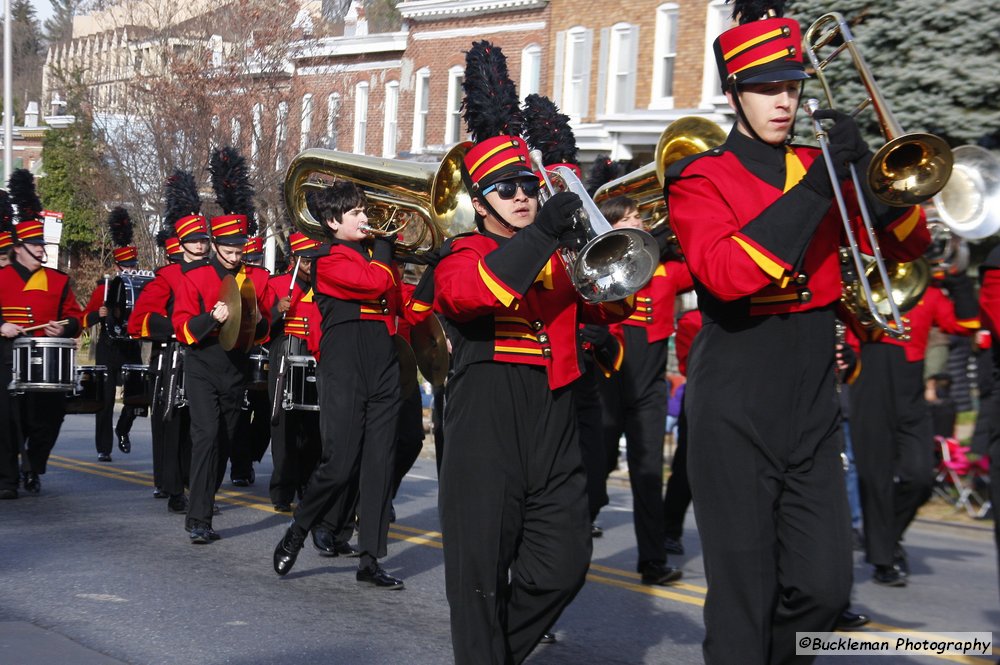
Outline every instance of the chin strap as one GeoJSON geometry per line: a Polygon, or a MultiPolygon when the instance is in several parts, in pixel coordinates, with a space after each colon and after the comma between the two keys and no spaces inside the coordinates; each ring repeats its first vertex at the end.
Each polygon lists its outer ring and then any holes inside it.
{"type": "Polygon", "coordinates": [[[488,201],[485,197],[480,197],[480,201],[500,224],[505,229],[515,234],[521,229],[510,224],[504,219],[499,214],[488,201]]]}
{"type": "MultiPolygon", "coordinates": [[[[748,120],[743,109],[740,97],[738,86],[735,81],[730,84],[730,90],[733,98],[737,113],[744,126],[754,139],[763,142],[748,120]]],[[[797,113],[793,115],[791,128],[785,141],[785,144],[792,144],[795,133],[795,124],[797,113]]],[[[803,86],[800,82],[800,92],[803,86]]]]}

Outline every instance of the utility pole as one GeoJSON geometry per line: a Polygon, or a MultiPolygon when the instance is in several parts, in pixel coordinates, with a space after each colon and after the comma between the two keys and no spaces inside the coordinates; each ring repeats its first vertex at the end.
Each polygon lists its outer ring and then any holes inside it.
{"type": "Polygon", "coordinates": [[[3,0],[4,27],[3,72],[4,78],[3,101],[4,125],[4,179],[9,179],[12,169],[13,111],[12,106],[13,102],[12,85],[12,21],[10,5],[10,0],[3,0]]]}

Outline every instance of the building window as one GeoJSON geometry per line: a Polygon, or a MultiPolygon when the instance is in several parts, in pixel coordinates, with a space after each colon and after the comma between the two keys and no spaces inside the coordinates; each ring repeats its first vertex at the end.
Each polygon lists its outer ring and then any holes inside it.
{"type": "Polygon", "coordinates": [[[676,60],[679,11],[678,4],[663,4],[657,8],[655,30],[653,72],[651,86],[651,108],[673,108],[674,78],[676,60]]]}
{"type": "Polygon", "coordinates": [[[251,157],[251,167],[255,169],[258,164],[262,141],[263,115],[263,104],[257,103],[253,106],[252,115],[251,157]]]}
{"type": "Polygon", "coordinates": [[[638,38],[638,27],[621,23],[612,27],[607,34],[607,92],[605,98],[605,113],[626,113],[634,110],[635,91],[636,49],[638,38]]]}
{"type": "Polygon", "coordinates": [[[241,136],[241,123],[239,119],[235,117],[232,117],[230,123],[230,144],[233,146],[240,146],[241,136]]]}
{"type": "Polygon", "coordinates": [[[411,153],[422,153],[426,145],[426,133],[428,117],[430,92],[430,69],[424,68],[416,73],[414,97],[414,115],[411,153]]]}
{"type": "Polygon", "coordinates": [[[341,97],[339,93],[331,93],[327,99],[327,112],[326,134],[327,149],[336,150],[338,135],[338,122],[340,111],[341,101],[341,97]]]}
{"type": "Polygon", "coordinates": [[[560,106],[563,113],[578,121],[587,115],[593,39],[593,30],[577,27],[564,32],[557,33],[556,64],[556,75],[558,79],[554,88],[559,98],[553,101],[560,106]]]}
{"type": "Polygon", "coordinates": [[[384,117],[383,132],[383,140],[382,153],[384,157],[394,158],[397,151],[396,147],[397,141],[397,124],[399,88],[399,82],[393,81],[387,83],[385,87],[384,117]]]}
{"type": "Polygon", "coordinates": [[[275,168],[278,172],[284,170],[285,166],[284,149],[286,144],[287,136],[288,103],[283,101],[278,104],[276,116],[275,133],[275,168]]]}
{"type": "Polygon", "coordinates": [[[732,8],[726,4],[726,0],[711,0],[707,9],[703,79],[702,98],[701,106],[707,109],[726,104],[725,96],[722,91],[721,84],[718,74],[713,47],[715,39],[723,32],[733,25],[731,17],[732,8]]]}
{"type": "Polygon", "coordinates": [[[530,45],[522,50],[521,57],[521,72],[519,89],[522,99],[531,94],[536,94],[540,93],[540,80],[542,56],[541,46],[537,45],[530,45]]]}
{"type": "Polygon", "coordinates": [[[356,154],[365,154],[365,147],[367,135],[367,121],[369,89],[369,83],[365,82],[360,82],[355,87],[355,114],[354,133],[353,152],[356,154]]]}
{"type": "Polygon", "coordinates": [[[305,150],[308,147],[312,124],[313,106],[313,95],[310,93],[303,95],[302,101],[300,127],[300,134],[299,151],[305,150]]]}
{"type": "Polygon", "coordinates": [[[464,68],[456,66],[449,70],[447,101],[448,100],[444,141],[445,145],[451,145],[457,143],[461,140],[462,132],[461,104],[463,95],[464,68]]]}

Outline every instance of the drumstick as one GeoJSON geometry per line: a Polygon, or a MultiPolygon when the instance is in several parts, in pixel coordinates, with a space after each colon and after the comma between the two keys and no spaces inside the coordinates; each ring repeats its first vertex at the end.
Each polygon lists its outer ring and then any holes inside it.
{"type": "MultiPolygon", "coordinates": [[[[30,332],[44,328],[50,324],[46,323],[44,324],[40,324],[33,326],[21,329],[21,332],[24,333],[30,332]]],[[[69,323],[69,319],[64,319],[53,323],[60,325],[65,325],[69,323]]]]}

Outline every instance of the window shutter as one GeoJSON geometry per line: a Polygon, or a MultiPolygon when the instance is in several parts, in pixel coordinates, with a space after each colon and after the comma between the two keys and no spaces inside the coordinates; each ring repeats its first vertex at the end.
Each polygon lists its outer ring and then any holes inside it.
{"type": "Polygon", "coordinates": [[[557,106],[562,107],[563,82],[564,78],[565,48],[566,31],[559,31],[556,35],[555,58],[555,65],[554,69],[552,99],[557,106]]]}
{"type": "MultiPolygon", "coordinates": [[[[589,117],[589,102],[591,73],[590,66],[590,61],[587,61],[585,71],[586,74],[583,79],[583,103],[580,112],[581,123],[585,117],[589,117]]],[[[584,34],[584,53],[593,54],[593,39],[594,33],[593,29],[587,29],[584,34]]]]}
{"type": "Polygon", "coordinates": [[[624,99],[622,108],[628,113],[636,109],[636,77],[639,39],[639,26],[631,26],[629,36],[629,53],[626,55],[628,64],[628,76],[626,85],[626,89],[622,91],[624,99]]]}
{"type": "Polygon", "coordinates": [[[614,108],[614,103],[607,99],[607,85],[608,67],[610,47],[610,28],[605,27],[601,29],[600,42],[598,78],[595,114],[600,115],[607,113],[614,108]]]}

